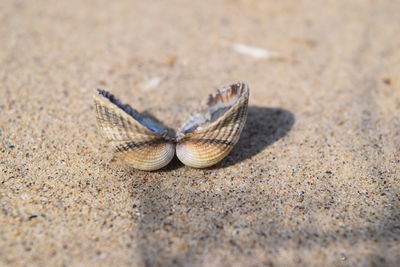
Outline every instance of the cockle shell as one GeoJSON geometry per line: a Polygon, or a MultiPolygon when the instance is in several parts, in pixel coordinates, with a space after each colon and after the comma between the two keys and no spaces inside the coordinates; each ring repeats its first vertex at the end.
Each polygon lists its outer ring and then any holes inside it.
{"type": "Polygon", "coordinates": [[[173,159],[175,152],[175,142],[167,136],[168,130],[160,124],[146,117],[135,110],[128,105],[123,104],[110,93],[103,90],[97,89],[94,95],[94,99],[97,115],[97,119],[98,125],[105,139],[108,141],[127,163],[138,169],[145,170],[157,170],[167,165],[173,159]]]}
{"type": "Polygon", "coordinates": [[[211,166],[222,160],[232,149],[238,141],[247,117],[247,112],[249,92],[248,87],[245,83],[236,83],[224,88],[213,95],[210,95],[207,106],[192,114],[178,132],[177,137],[177,145],[176,149],[177,157],[186,165],[197,168],[202,168],[211,166]]]}
{"type": "Polygon", "coordinates": [[[104,137],[126,162],[135,168],[143,170],[157,170],[167,165],[173,158],[176,150],[177,157],[186,165],[197,168],[209,167],[221,161],[232,149],[239,139],[246,120],[249,94],[247,83],[238,82],[225,87],[209,97],[207,105],[191,114],[189,118],[178,131],[176,135],[172,130],[153,118],[137,111],[128,105],[122,103],[112,94],[104,90],[96,89],[94,95],[98,126],[104,137]]]}

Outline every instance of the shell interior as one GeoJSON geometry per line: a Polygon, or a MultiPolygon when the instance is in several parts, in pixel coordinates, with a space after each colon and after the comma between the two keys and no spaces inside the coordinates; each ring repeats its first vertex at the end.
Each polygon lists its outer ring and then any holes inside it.
{"type": "Polygon", "coordinates": [[[165,137],[168,139],[173,139],[175,134],[173,130],[166,126],[149,113],[145,112],[140,113],[128,104],[124,104],[112,94],[104,90],[97,89],[98,93],[108,99],[109,101],[123,110],[141,124],[151,131],[156,133],[161,136],[165,137]]]}
{"type": "Polygon", "coordinates": [[[207,104],[202,108],[192,113],[182,126],[178,132],[178,137],[192,132],[198,129],[200,130],[204,128],[208,125],[214,122],[224,115],[237,101],[241,97],[242,91],[240,91],[240,85],[236,84],[233,84],[221,90],[218,90],[216,94],[210,95],[207,104]]]}

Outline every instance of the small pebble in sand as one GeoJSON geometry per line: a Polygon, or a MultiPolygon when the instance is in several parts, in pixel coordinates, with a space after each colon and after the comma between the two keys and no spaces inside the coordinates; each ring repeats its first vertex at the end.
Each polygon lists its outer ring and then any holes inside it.
{"type": "Polygon", "coordinates": [[[391,79],[389,78],[383,78],[383,82],[387,85],[391,85],[391,79]]]}
{"type": "Polygon", "coordinates": [[[33,219],[38,217],[38,215],[32,215],[28,217],[28,219],[29,221],[33,219]]]}
{"type": "Polygon", "coordinates": [[[176,57],[172,55],[168,55],[163,59],[165,60],[163,60],[165,64],[166,64],[170,67],[172,67],[176,62],[176,57]]]}

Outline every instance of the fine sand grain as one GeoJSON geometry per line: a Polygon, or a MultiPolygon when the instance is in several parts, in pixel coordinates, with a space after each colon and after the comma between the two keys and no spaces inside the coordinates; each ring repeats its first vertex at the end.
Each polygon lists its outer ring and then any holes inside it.
{"type": "Polygon", "coordinates": [[[0,266],[255,266],[260,265],[289,266],[400,266],[400,1],[329,0],[275,1],[238,0],[198,1],[72,1],[0,1],[0,266]],[[114,157],[97,130],[91,93],[95,87],[108,90],[141,111],[147,111],[173,128],[178,128],[194,108],[219,86],[242,80],[247,81],[251,89],[248,121],[238,145],[220,164],[207,169],[192,169],[175,160],[161,171],[147,172],[131,169],[114,157]]]}

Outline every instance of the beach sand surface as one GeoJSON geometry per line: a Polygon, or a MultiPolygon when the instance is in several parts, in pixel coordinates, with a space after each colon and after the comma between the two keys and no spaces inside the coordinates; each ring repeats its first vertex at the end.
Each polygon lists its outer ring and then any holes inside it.
{"type": "Polygon", "coordinates": [[[315,1],[311,0],[293,1],[218,0],[192,1],[0,1],[0,266],[358,266],[400,266],[400,5],[399,1],[315,1]],[[105,88],[136,109],[150,113],[171,127],[178,128],[195,108],[219,87],[238,81],[247,81],[250,88],[249,114],[246,126],[236,147],[222,162],[208,169],[187,168],[175,158],[165,169],[149,172],[132,169],[115,156],[98,132],[92,98],[93,88],[105,88]]]}

